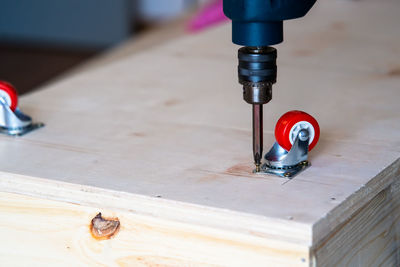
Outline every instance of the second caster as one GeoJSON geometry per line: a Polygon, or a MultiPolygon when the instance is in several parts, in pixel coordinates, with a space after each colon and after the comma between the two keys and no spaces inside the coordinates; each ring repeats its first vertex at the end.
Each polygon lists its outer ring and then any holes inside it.
{"type": "Polygon", "coordinates": [[[14,87],[10,84],[4,81],[0,81],[0,133],[14,136],[18,136],[23,135],[31,131],[44,126],[44,124],[40,123],[33,123],[30,117],[22,113],[18,106],[18,96],[16,91],[14,87]]]}

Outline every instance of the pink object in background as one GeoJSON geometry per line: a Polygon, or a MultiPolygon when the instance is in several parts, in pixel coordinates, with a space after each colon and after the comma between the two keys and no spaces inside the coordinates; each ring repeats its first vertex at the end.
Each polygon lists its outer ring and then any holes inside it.
{"type": "Polygon", "coordinates": [[[191,20],[189,21],[187,29],[190,32],[196,32],[207,28],[214,25],[228,20],[228,18],[224,15],[223,10],[223,0],[217,0],[214,2],[207,6],[198,14],[191,20]]]}

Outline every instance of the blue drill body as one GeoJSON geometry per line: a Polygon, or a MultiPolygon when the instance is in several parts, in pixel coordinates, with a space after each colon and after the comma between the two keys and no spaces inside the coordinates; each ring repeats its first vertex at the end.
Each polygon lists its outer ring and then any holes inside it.
{"type": "Polygon", "coordinates": [[[232,20],[232,39],[235,44],[246,46],[265,46],[277,44],[283,42],[283,21],[286,20],[298,18],[303,16],[309,11],[316,1],[317,0],[223,0],[225,15],[232,20]]]}

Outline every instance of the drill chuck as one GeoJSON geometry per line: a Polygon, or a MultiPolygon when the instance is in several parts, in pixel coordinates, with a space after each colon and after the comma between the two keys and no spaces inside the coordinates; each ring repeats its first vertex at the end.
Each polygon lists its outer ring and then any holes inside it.
{"type": "Polygon", "coordinates": [[[243,85],[243,99],[249,104],[265,104],[272,100],[272,83],[264,82],[253,83],[249,82],[244,82],[243,85]]]}
{"type": "Polygon", "coordinates": [[[239,65],[238,69],[239,75],[239,79],[240,83],[245,82],[269,82],[274,83],[276,82],[277,70],[276,62],[277,56],[277,52],[275,48],[271,47],[241,47],[238,52],[239,65]]]}
{"type": "Polygon", "coordinates": [[[272,84],[276,83],[277,71],[276,58],[277,60],[277,52],[275,48],[271,47],[243,47],[239,49],[238,55],[239,63],[238,69],[239,83],[243,85],[243,96],[245,101],[250,104],[267,104],[272,98],[272,84]]]}

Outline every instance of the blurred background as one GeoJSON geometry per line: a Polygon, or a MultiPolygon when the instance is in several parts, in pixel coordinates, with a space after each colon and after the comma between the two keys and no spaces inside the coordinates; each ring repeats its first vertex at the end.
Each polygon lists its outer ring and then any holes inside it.
{"type": "Polygon", "coordinates": [[[222,8],[222,1],[216,0],[56,0],[0,0],[0,80],[6,80],[14,84],[20,94],[28,92],[84,63],[90,62],[109,52],[114,46],[126,46],[125,50],[129,49],[129,43],[139,43],[136,49],[151,47],[154,43],[165,41],[161,40],[144,41],[140,46],[141,36],[154,34],[158,38],[166,39],[175,37],[189,31],[196,31],[199,24],[199,14],[210,8],[219,10],[214,17],[215,22],[221,20],[222,8]],[[168,34],[159,34],[163,31],[168,31],[168,34]]]}

